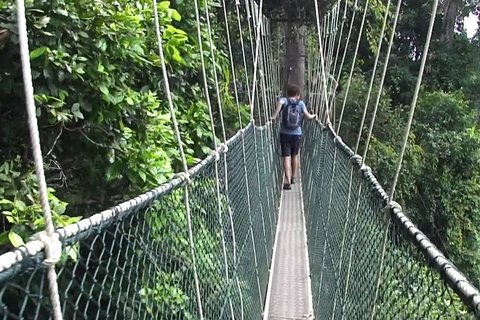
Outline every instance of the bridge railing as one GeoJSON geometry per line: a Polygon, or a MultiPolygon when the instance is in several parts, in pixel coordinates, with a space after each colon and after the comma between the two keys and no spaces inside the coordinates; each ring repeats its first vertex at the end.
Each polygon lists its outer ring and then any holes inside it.
{"type": "Polygon", "coordinates": [[[304,181],[303,187],[315,314],[317,319],[467,319],[480,318],[480,293],[410,220],[397,205],[388,205],[388,196],[368,168],[361,165],[361,159],[341,141],[331,127],[322,129],[318,123],[307,127],[302,162],[304,181]]]}
{"type": "MultiPolygon", "coordinates": [[[[226,149],[224,145],[190,170],[190,184],[184,176],[180,176],[157,188],[130,200],[57,231],[63,245],[63,261],[57,265],[58,282],[63,319],[199,319],[202,312],[204,319],[261,319],[278,216],[280,193],[280,162],[276,149],[277,127],[255,127],[252,123],[228,141],[226,149]],[[186,211],[186,194],[187,190],[191,216],[186,211]]],[[[45,257],[42,242],[34,240],[0,257],[0,319],[48,319],[52,317],[45,268],[42,263],[45,257]]]]}

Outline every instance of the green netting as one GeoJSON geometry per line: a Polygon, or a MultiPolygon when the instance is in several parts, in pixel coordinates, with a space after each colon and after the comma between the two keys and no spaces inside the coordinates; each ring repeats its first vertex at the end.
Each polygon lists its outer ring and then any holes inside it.
{"type": "MultiPolygon", "coordinates": [[[[180,178],[146,194],[104,212],[105,220],[96,215],[64,230],[59,230],[64,248],[78,248],[78,257],[74,260],[70,259],[57,265],[59,291],[64,319],[199,319],[199,313],[194,279],[193,258],[195,258],[204,319],[261,319],[276,228],[280,193],[280,164],[276,151],[277,128],[250,126],[229,141],[226,156],[220,155],[217,160],[214,153],[191,170],[191,183],[188,187],[195,256],[191,254],[185,203],[185,189],[180,178]],[[217,171],[220,191],[220,215],[218,211],[217,171]]],[[[15,251],[18,256],[11,267],[0,271],[0,319],[51,319],[45,268],[41,264],[44,257],[43,250],[30,253],[23,247],[15,251]]]]}
{"type": "Polygon", "coordinates": [[[303,188],[306,218],[314,311],[317,319],[471,319],[480,316],[480,297],[477,291],[411,222],[399,209],[385,209],[388,199],[385,193],[368,169],[360,169],[361,159],[336,138],[331,128],[323,130],[319,125],[307,125],[302,160],[304,183],[303,188]],[[384,239],[386,245],[383,253],[384,239]]]}
{"type": "MultiPolygon", "coordinates": [[[[65,319],[199,319],[199,309],[193,264],[195,258],[204,319],[261,319],[264,305],[278,217],[279,198],[282,178],[278,144],[278,126],[255,127],[251,125],[230,140],[225,155],[213,153],[191,171],[192,182],[188,186],[194,248],[194,256],[191,251],[185,203],[185,188],[180,178],[127,202],[59,231],[64,250],[78,249],[77,259],[68,259],[57,266],[62,309],[65,319]],[[217,196],[217,178],[220,197],[217,196]]],[[[469,319],[480,313],[479,293],[431,243],[398,208],[386,210],[387,196],[368,169],[360,168],[360,161],[329,129],[325,130],[316,124],[305,126],[305,144],[302,154],[303,188],[314,311],[317,319],[469,319]]],[[[51,319],[45,268],[41,265],[45,256],[34,241],[1,259],[15,257],[10,267],[0,270],[0,319],[51,319]]]]}

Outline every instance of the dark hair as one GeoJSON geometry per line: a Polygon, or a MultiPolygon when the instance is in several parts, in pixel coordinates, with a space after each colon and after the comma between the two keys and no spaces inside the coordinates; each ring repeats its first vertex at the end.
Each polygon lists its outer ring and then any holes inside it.
{"type": "Polygon", "coordinates": [[[287,96],[289,97],[293,97],[299,95],[300,95],[300,89],[297,85],[289,84],[287,87],[287,96]]]}

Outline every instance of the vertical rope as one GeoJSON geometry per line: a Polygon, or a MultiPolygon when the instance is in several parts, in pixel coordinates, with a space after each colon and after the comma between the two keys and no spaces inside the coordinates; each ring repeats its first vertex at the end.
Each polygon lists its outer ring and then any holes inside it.
{"type": "MultiPolygon", "coordinates": [[[[258,10],[258,16],[255,15],[254,1],[249,1],[252,6],[252,21],[253,25],[256,29],[255,37],[256,44],[255,48],[253,81],[252,85],[251,114],[251,120],[254,121],[254,109],[256,81],[258,64],[258,59],[260,55],[261,37],[261,33],[263,22],[263,16],[262,12],[263,0],[261,0],[258,10]]],[[[253,230],[253,222],[252,215],[250,216],[251,234],[252,242],[254,245],[254,254],[257,277],[257,281],[260,300],[262,310],[264,310],[264,304],[258,270],[258,263],[256,251],[255,240],[253,230]]],[[[255,161],[256,165],[258,190],[260,192],[261,181],[258,154],[258,147],[259,147],[256,136],[255,131],[253,132],[254,138],[255,161]]],[[[262,226],[264,233],[264,241],[265,239],[264,207],[262,202],[260,202],[260,213],[262,217],[262,226]]],[[[261,110],[259,110],[259,117],[261,120],[261,110]]],[[[263,142],[263,131],[261,131],[261,137],[263,142]]],[[[265,240],[264,242],[265,250],[267,253],[265,240]]]]}
{"type": "MultiPolygon", "coordinates": [[[[223,225],[222,210],[218,164],[220,158],[216,142],[216,137],[213,112],[209,96],[208,84],[205,65],[202,38],[201,39],[200,18],[198,0],[194,0],[197,25],[197,34],[199,45],[202,67],[204,89],[210,118],[211,130],[213,136],[216,156],[214,164],[215,164],[215,180],[217,200],[217,211],[219,222],[224,262],[226,283],[228,285],[230,281],[226,245],[223,225]]],[[[207,32],[210,45],[210,53],[212,61],[216,95],[219,109],[223,141],[226,149],[226,135],[223,116],[222,105],[217,75],[215,55],[213,48],[212,34],[209,15],[208,4],[205,0],[204,7],[207,25],[207,32]]],[[[224,152],[223,156],[225,171],[225,184],[227,192],[227,200],[228,198],[228,169],[226,157],[226,152],[224,152]]],[[[230,296],[228,296],[231,314],[234,317],[233,305],[230,296]]],[[[231,217],[230,222],[233,222],[233,218],[231,217]]],[[[231,213],[229,209],[230,217],[231,213]]]]}
{"type": "Polygon", "coordinates": [[[342,107],[338,126],[337,133],[340,133],[341,126],[344,112],[347,100],[352,78],[356,63],[358,51],[363,33],[364,26],[368,9],[369,0],[366,0],[365,3],[364,11],[362,19],[358,37],[351,68],[345,93],[345,95],[342,107]]]}
{"type": "MultiPolygon", "coordinates": [[[[230,65],[232,72],[232,78],[234,86],[234,90],[235,102],[236,103],[239,122],[239,129],[242,130],[243,126],[241,115],[240,106],[238,96],[236,76],[235,66],[234,61],[231,44],[229,23],[228,22],[228,18],[225,0],[222,0],[223,7],[224,11],[224,19],[226,27],[227,41],[229,55],[230,61],[230,65]]],[[[233,257],[234,269],[238,268],[236,247],[237,245],[236,240],[236,236],[233,219],[233,215],[230,206],[228,206],[227,211],[228,209],[231,228],[233,243],[233,257]]],[[[237,287],[239,293],[241,314],[241,319],[243,319],[244,308],[243,305],[243,295],[241,291],[239,279],[236,273],[235,279],[237,287]]],[[[225,164],[225,177],[224,175],[225,183],[226,195],[229,203],[228,176],[227,165],[226,160],[226,156],[224,156],[225,164]]],[[[239,29],[239,32],[241,36],[241,29],[239,29]]],[[[246,74],[248,71],[246,68],[245,70],[246,74]]],[[[233,314],[232,316],[233,320],[235,318],[233,314]]],[[[237,4],[239,1],[237,0],[237,4]]],[[[243,141],[243,134],[242,139],[243,141]]]]}
{"type": "MultiPolygon", "coordinates": [[[[340,29],[340,33],[338,39],[338,44],[336,50],[336,54],[332,73],[335,77],[338,59],[341,45],[342,38],[344,27],[345,22],[346,18],[346,11],[348,6],[348,2],[349,1],[345,0],[345,4],[343,13],[341,25],[340,29]]],[[[347,48],[345,48],[344,53],[345,54],[347,50],[347,48]]],[[[336,78],[338,82],[340,80],[338,76],[337,78],[336,78]]]]}
{"type": "Polygon", "coordinates": [[[377,112],[379,105],[383,89],[384,82],[386,75],[394,39],[395,37],[396,28],[401,7],[402,3],[402,0],[398,0],[391,34],[389,44],[387,51],[386,57],[382,74],[376,101],[372,117],[370,124],[366,142],[364,152],[362,157],[362,161],[365,161],[367,155],[372,134],[377,112]]]}
{"type": "Polygon", "coordinates": [[[187,182],[184,188],[185,192],[185,201],[189,238],[189,242],[192,258],[192,263],[194,275],[194,279],[198,311],[200,320],[204,320],[200,290],[199,285],[199,280],[197,271],[195,249],[195,242],[194,244],[191,216],[191,212],[189,200],[189,194],[188,185],[190,182],[188,167],[177,122],[169,85],[169,81],[163,52],[162,39],[158,15],[157,1],[153,0],[154,13],[155,23],[158,45],[159,54],[162,67],[162,72],[164,80],[164,85],[166,93],[175,133],[179,146],[182,163],[187,182]]]}
{"type": "MultiPolygon", "coordinates": [[[[324,95],[327,96],[327,85],[325,72],[325,68],[324,53],[321,35],[320,24],[319,10],[318,3],[319,2],[315,1],[315,6],[316,20],[318,33],[319,47],[320,53],[319,51],[320,59],[321,71],[323,88],[324,92],[324,95]]],[[[326,111],[325,112],[325,119],[324,121],[322,113],[319,114],[320,122],[324,123],[328,122],[328,101],[325,107],[326,111]]],[[[322,112],[323,110],[320,111],[322,112]]]]}
{"type": "Polygon", "coordinates": [[[42,237],[41,239],[45,246],[46,258],[44,262],[47,266],[47,274],[54,319],[61,320],[62,316],[55,265],[59,260],[61,255],[62,246],[57,236],[53,235],[55,230],[52,219],[48,198],[47,186],[44,172],[43,163],[35,106],[29,53],[28,42],[27,26],[25,14],[25,5],[24,0],[17,0],[17,20],[19,35],[20,51],[22,66],[22,71],[27,111],[28,123],[34,161],[34,165],[39,187],[40,201],[45,221],[46,237],[42,237]]]}
{"type": "Polygon", "coordinates": [[[387,5],[384,16],[382,27],[379,38],[376,55],[373,69],[366,100],[361,121],[359,128],[355,149],[355,154],[357,154],[362,134],[362,132],[369,104],[375,77],[382,45],[385,29],[390,7],[391,0],[387,0],[387,5]]]}
{"type": "MultiPolygon", "coordinates": [[[[376,58],[366,102],[364,108],[363,116],[360,127],[355,153],[357,152],[359,143],[368,105],[368,103],[372,89],[379,57],[387,19],[388,19],[390,0],[388,2],[384,17],[382,28],[379,37],[379,43],[377,49],[376,58]]],[[[360,185],[357,191],[357,199],[355,215],[355,225],[351,241],[352,245],[350,252],[346,283],[344,297],[345,300],[348,293],[348,289],[351,269],[353,254],[353,247],[356,237],[356,222],[358,219],[358,210],[360,203],[360,195],[363,187],[360,185]]],[[[350,204],[353,173],[353,165],[350,171],[349,186],[346,219],[343,230],[342,242],[340,260],[340,266],[343,266],[343,256],[345,248],[345,242],[347,235],[347,227],[350,220],[350,204]]],[[[389,50],[387,54],[386,63],[384,69],[386,72],[386,68],[388,64],[388,60],[390,53],[391,45],[393,42],[393,37],[395,33],[396,25],[400,8],[398,4],[393,28],[391,41],[389,46],[389,50]]],[[[377,100],[373,117],[372,122],[373,123],[378,105],[379,100],[377,100]]],[[[385,77],[385,72],[382,74],[382,84],[385,77]]],[[[362,165],[365,160],[365,153],[362,159],[362,165]]],[[[381,87],[380,89],[379,96],[381,95],[381,87]]],[[[399,0],[400,3],[403,0],[399,0]]]]}
{"type": "MultiPolygon", "coordinates": [[[[244,128],[243,127],[243,126],[239,101],[238,95],[237,84],[236,71],[233,56],[231,44],[230,31],[227,12],[226,5],[226,1],[222,0],[223,9],[224,15],[224,23],[225,21],[227,40],[228,50],[230,61],[230,65],[232,72],[232,78],[234,86],[234,93],[235,103],[236,103],[240,129],[244,128]]],[[[241,29],[239,29],[240,36],[242,34],[241,29]]],[[[247,72],[246,68],[244,72],[247,72]]],[[[237,4],[238,2],[240,0],[237,0],[237,4]]]]}
{"type": "MultiPolygon", "coordinates": [[[[258,59],[260,47],[260,34],[262,22],[262,19],[259,19],[259,24],[255,27],[257,28],[256,33],[256,41],[254,58],[253,79],[252,88],[251,109],[251,118],[253,119],[254,114],[254,110],[255,96],[256,90],[255,90],[257,79],[257,73],[258,59]]],[[[258,11],[259,13],[259,17],[261,17],[263,5],[263,0],[260,0],[260,3],[258,11]]]]}
{"type": "MultiPolygon", "coordinates": [[[[401,149],[397,164],[395,175],[390,190],[388,202],[386,209],[388,212],[393,207],[397,206],[397,204],[393,202],[393,198],[401,169],[404,155],[406,149],[416,106],[424,72],[425,65],[429,50],[433,28],[435,21],[438,4],[438,0],[434,0],[434,4],[433,4],[427,36],[422,56],[421,62],[411,106],[409,113],[407,125],[406,125],[401,149]]],[[[390,223],[390,219],[384,229],[382,252],[379,271],[377,277],[376,282],[375,299],[372,307],[371,320],[373,320],[376,310],[375,306],[378,298],[386,250],[386,245],[388,237],[388,230],[390,223]]]]}
{"type": "Polygon", "coordinates": [[[401,149],[399,157],[397,163],[396,168],[396,172],[390,190],[389,201],[392,201],[394,196],[395,190],[398,180],[402,165],[404,155],[412,123],[420,89],[424,72],[424,70],[431,40],[432,32],[435,20],[438,4],[438,0],[434,0],[428,32],[425,45],[422,56],[421,63],[418,75],[417,81],[411,106],[409,113],[407,125],[406,125],[401,149]]]}
{"type": "Polygon", "coordinates": [[[245,70],[245,78],[247,90],[247,93],[249,104],[251,104],[251,97],[249,80],[248,75],[248,69],[245,51],[245,47],[243,38],[243,34],[242,29],[240,16],[239,12],[240,2],[239,0],[236,0],[236,14],[240,37],[240,42],[242,50],[242,54],[243,62],[245,70]]]}

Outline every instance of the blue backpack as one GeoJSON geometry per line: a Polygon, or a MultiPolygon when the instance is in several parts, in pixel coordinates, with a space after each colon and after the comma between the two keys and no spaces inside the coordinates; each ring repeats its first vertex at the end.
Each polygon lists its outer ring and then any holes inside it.
{"type": "Polygon", "coordinates": [[[283,127],[287,129],[294,129],[299,128],[301,124],[302,118],[299,105],[299,100],[295,101],[291,101],[289,98],[286,105],[284,104],[282,113],[283,127]]]}

